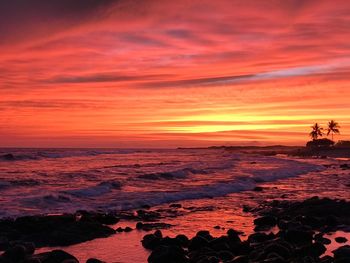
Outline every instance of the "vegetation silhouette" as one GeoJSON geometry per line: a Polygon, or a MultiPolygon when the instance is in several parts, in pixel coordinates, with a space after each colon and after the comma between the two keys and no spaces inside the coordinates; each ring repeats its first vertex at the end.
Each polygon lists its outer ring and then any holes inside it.
{"type": "Polygon", "coordinates": [[[340,127],[339,124],[333,120],[332,120],[328,122],[327,135],[327,137],[330,133],[332,136],[332,140],[333,142],[333,138],[334,134],[338,134],[341,132],[339,131],[340,127]]]}

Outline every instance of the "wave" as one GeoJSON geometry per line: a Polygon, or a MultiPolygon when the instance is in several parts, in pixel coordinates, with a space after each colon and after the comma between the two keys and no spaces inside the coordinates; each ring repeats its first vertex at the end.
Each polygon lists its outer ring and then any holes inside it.
{"type": "Polygon", "coordinates": [[[140,175],[137,177],[141,179],[152,180],[168,180],[179,179],[183,179],[187,177],[191,174],[199,174],[208,173],[207,171],[198,169],[190,168],[187,167],[187,168],[180,169],[168,172],[163,172],[144,174],[140,175]]]}
{"type": "Polygon", "coordinates": [[[6,189],[14,187],[21,187],[21,186],[25,187],[30,186],[36,186],[41,184],[41,181],[36,180],[32,179],[23,179],[21,180],[1,180],[0,183],[0,189],[6,189]]]}
{"type": "Polygon", "coordinates": [[[63,191],[60,193],[68,194],[77,197],[95,197],[103,195],[110,192],[110,191],[118,189],[118,190],[121,189],[122,185],[119,181],[105,181],[103,182],[102,182],[97,185],[89,187],[79,189],[75,189],[63,191]]]}
{"type": "Polygon", "coordinates": [[[49,150],[51,149],[43,150],[32,150],[26,149],[28,150],[16,150],[9,152],[4,152],[4,150],[0,150],[0,161],[14,161],[31,160],[50,159],[74,157],[95,156],[99,155],[116,154],[130,154],[140,152],[146,152],[146,150],[121,149],[107,150],[65,150],[55,149],[49,150]]]}

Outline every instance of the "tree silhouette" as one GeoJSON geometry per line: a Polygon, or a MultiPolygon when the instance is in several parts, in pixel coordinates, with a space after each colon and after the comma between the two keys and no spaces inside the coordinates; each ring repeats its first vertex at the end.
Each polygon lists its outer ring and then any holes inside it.
{"type": "Polygon", "coordinates": [[[318,137],[322,137],[323,135],[323,131],[322,133],[323,128],[317,123],[315,123],[312,127],[311,125],[312,130],[309,135],[313,140],[317,140],[318,137]]]}
{"type": "Polygon", "coordinates": [[[340,133],[339,129],[340,127],[338,123],[333,120],[332,120],[328,122],[327,135],[327,137],[330,133],[332,136],[332,140],[333,142],[333,138],[334,134],[338,134],[340,133]]]}

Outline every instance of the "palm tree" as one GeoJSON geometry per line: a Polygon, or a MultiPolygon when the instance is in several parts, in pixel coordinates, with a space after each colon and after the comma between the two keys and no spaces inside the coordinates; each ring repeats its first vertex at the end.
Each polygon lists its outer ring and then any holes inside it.
{"type": "Polygon", "coordinates": [[[332,120],[328,122],[327,135],[327,137],[330,133],[332,136],[332,140],[333,142],[333,138],[334,134],[338,134],[340,133],[339,129],[340,127],[338,123],[333,120],[332,120]]]}
{"type": "Polygon", "coordinates": [[[312,126],[311,125],[312,130],[309,135],[310,135],[310,137],[314,140],[315,140],[319,137],[322,137],[323,135],[323,131],[322,133],[323,128],[318,125],[320,124],[316,123],[312,126]]]}

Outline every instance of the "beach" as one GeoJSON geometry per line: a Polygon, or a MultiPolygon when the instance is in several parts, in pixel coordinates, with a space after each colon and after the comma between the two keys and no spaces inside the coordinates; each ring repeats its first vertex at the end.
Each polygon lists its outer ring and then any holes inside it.
{"type": "MultiPolygon", "coordinates": [[[[197,235],[198,231],[209,231],[211,236],[216,238],[227,234],[228,229],[235,229],[242,243],[255,233],[256,227],[254,219],[263,216],[261,207],[268,207],[274,202],[301,202],[313,197],[350,200],[348,158],[310,158],[292,157],[284,155],[269,156],[223,149],[203,149],[155,150],[145,149],[140,150],[117,151],[85,150],[71,152],[62,150],[41,152],[39,157],[36,151],[26,152],[18,151],[12,155],[19,160],[3,161],[0,166],[9,174],[15,174],[11,166],[16,167],[18,174],[21,168],[35,167],[36,163],[52,163],[46,168],[46,175],[51,173],[52,183],[43,190],[41,184],[31,181],[32,189],[16,200],[1,197],[3,218],[20,218],[24,216],[36,217],[38,214],[61,218],[60,214],[74,215],[74,221],[89,218],[86,222],[97,222],[88,232],[86,228],[90,226],[69,224],[61,228],[61,239],[36,237],[36,254],[59,249],[63,250],[73,255],[82,263],[92,257],[105,262],[146,262],[152,250],[142,246],[141,239],[159,229],[163,237],[168,236],[174,238],[179,235],[186,235],[189,239],[197,235]],[[56,176],[66,177],[68,173],[86,178],[91,174],[93,185],[64,184],[56,176]],[[71,229],[78,237],[69,236],[63,229],[71,229]],[[57,168],[66,169],[57,174],[57,168]],[[113,169],[115,174],[107,176],[113,169]],[[27,200],[37,200],[32,203],[27,200]],[[137,196],[135,188],[139,190],[137,196]],[[99,216],[107,213],[108,216],[99,216]],[[40,191],[45,194],[39,195],[40,191]]],[[[333,250],[350,242],[336,243],[334,237],[344,237],[349,240],[349,225],[331,229],[325,234],[331,241],[322,255],[332,256],[333,250]]],[[[276,224],[269,229],[263,229],[264,233],[279,233],[276,224]]],[[[2,185],[9,187],[10,177],[5,181],[3,177],[2,185]]],[[[27,235],[21,235],[25,241],[34,241],[27,235]]],[[[57,233],[46,232],[46,236],[57,237],[57,233]]],[[[21,189],[18,184],[14,188],[21,189]]],[[[58,224],[65,222],[60,219],[58,224]]],[[[34,171],[39,174],[44,171],[34,171]]],[[[42,177],[37,177],[39,183],[42,177]]],[[[23,182],[29,183],[21,177],[23,182]]]]}

